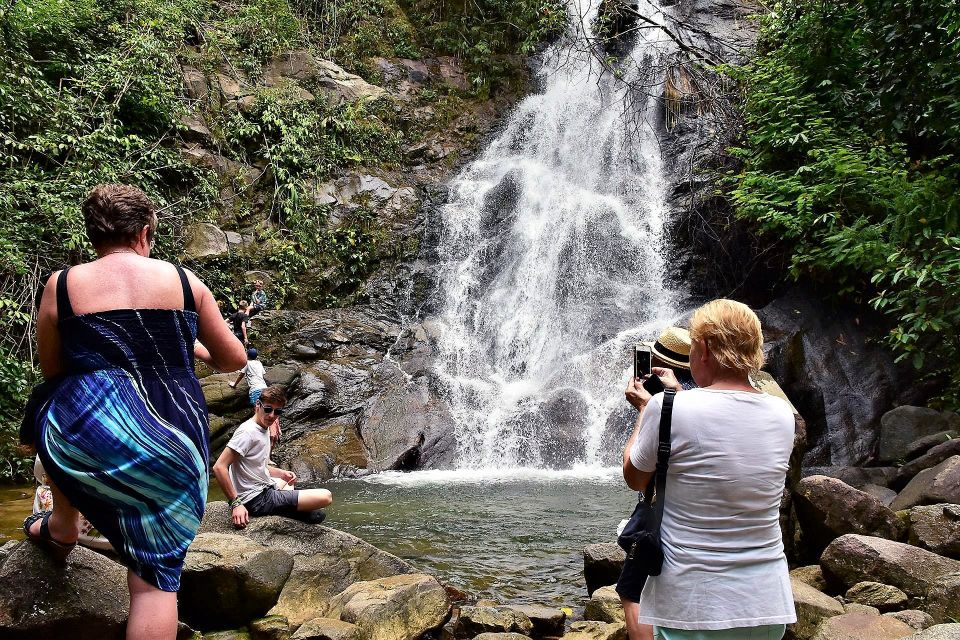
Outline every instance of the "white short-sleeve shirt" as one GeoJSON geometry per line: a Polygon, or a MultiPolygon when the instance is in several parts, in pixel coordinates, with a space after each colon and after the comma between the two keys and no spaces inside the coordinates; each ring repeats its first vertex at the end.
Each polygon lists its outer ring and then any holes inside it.
{"type": "MultiPolygon", "coordinates": [[[[661,576],[647,578],[640,604],[640,622],[668,628],[709,630],[793,623],[796,617],[779,522],[779,510],[794,437],[794,415],[785,401],[765,393],[704,389],[679,392],[674,401],[670,456],[666,486],[662,533],[665,558],[661,576]]],[[[663,394],[658,394],[649,402],[642,418],[640,432],[629,457],[633,466],[642,471],[654,471],[663,394]]]]}
{"type": "Polygon", "coordinates": [[[251,391],[259,389],[263,389],[267,387],[265,379],[265,369],[263,363],[256,359],[248,361],[243,371],[247,378],[248,386],[251,391]]]}
{"type": "Polygon", "coordinates": [[[239,457],[229,468],[229,475],[239,498],[244,504],[261,493],[264,489],[273,486],[267,463],[269,459],[270,449],[269,430],[259,425],[254,417],[239,425],[226,446],[236,452],[239,457]]]}

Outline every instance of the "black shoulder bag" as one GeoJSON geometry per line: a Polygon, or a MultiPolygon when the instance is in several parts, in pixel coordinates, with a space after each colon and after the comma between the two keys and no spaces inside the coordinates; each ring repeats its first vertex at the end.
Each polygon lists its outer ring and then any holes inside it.
{"type": "Polygon", "coordinates": [[[653,577],[661,573],[663,558],[661,535],[661,524],[665,499],[665,487],[671,447],[670,443],[673,405],[676,390],[665,390],[659,426],[659,441],[657,453],[657,464],[655,474],[656,504],[651,506],[652,490],[642,494],[634,511],[618,539],[618,543],[627,553],[627,559],[633,561],[640,570],[653,577]]]}

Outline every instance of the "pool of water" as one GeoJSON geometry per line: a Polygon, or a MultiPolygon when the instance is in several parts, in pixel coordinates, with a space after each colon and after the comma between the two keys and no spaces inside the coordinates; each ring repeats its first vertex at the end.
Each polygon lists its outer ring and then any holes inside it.
{"type": "MultiPolygon", "coordinates": [[[[334,493],[335,503],[328,511],[327,525],[353,534],[478,597],[487,597],[503,601],[575,606],[586,594],[582,574],[582,548],[591,543],[614,540],[617,523],[631,513],[636,495],[625,488],[618,468],[560,471],[526,470],[494,471],[437,471],[381,474],[362,480],[337,480],[324,485],[334,493]]],[[[29,489],[0,489],[0,542],[21,536],[18,526],[31,507],[29,489]]],[[[210,499],[223,499],[213,490],[210,499]]]]}

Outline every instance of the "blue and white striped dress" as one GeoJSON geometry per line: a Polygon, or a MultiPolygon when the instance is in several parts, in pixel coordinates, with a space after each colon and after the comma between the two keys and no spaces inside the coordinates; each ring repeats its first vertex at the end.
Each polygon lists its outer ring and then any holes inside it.
{"type": "Polygon", "coordinates": [[[75,316],[66,291],[66,269],[57,282],[59,326],[66,375],[38,426],[37,450],[53,482],[110,542],[124,564],[145,581],[164,591],[177,591],[186,551],[196,534],[204,511],[208,482],[208,417],[206,404],[194,371],[193,349],[198,317],[187,278],[178,266],[184,290],[185,309],[120,309],[75,316]]]}

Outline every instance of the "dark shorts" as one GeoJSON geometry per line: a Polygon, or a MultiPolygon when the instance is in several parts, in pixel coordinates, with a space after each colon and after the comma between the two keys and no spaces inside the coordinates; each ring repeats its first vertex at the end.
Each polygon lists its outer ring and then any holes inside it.
{"type": "Polygon", "coordinates": [[[299,490],[288,490],[280,491],[273,487],[268,487],[262,492],[244,504],[250,516],[257,517],[272,515],[292,517],[296,515],[299,494],[299,490]]]}
{"type": "Polygon", "coordinates": [[[633,602],[639,602],[644,585],[647,578],[647,574],[636,566],[636,562],[628,559],[624,563],[623,569],[616,585],[616,592],[623,598],[633,602]]]}

